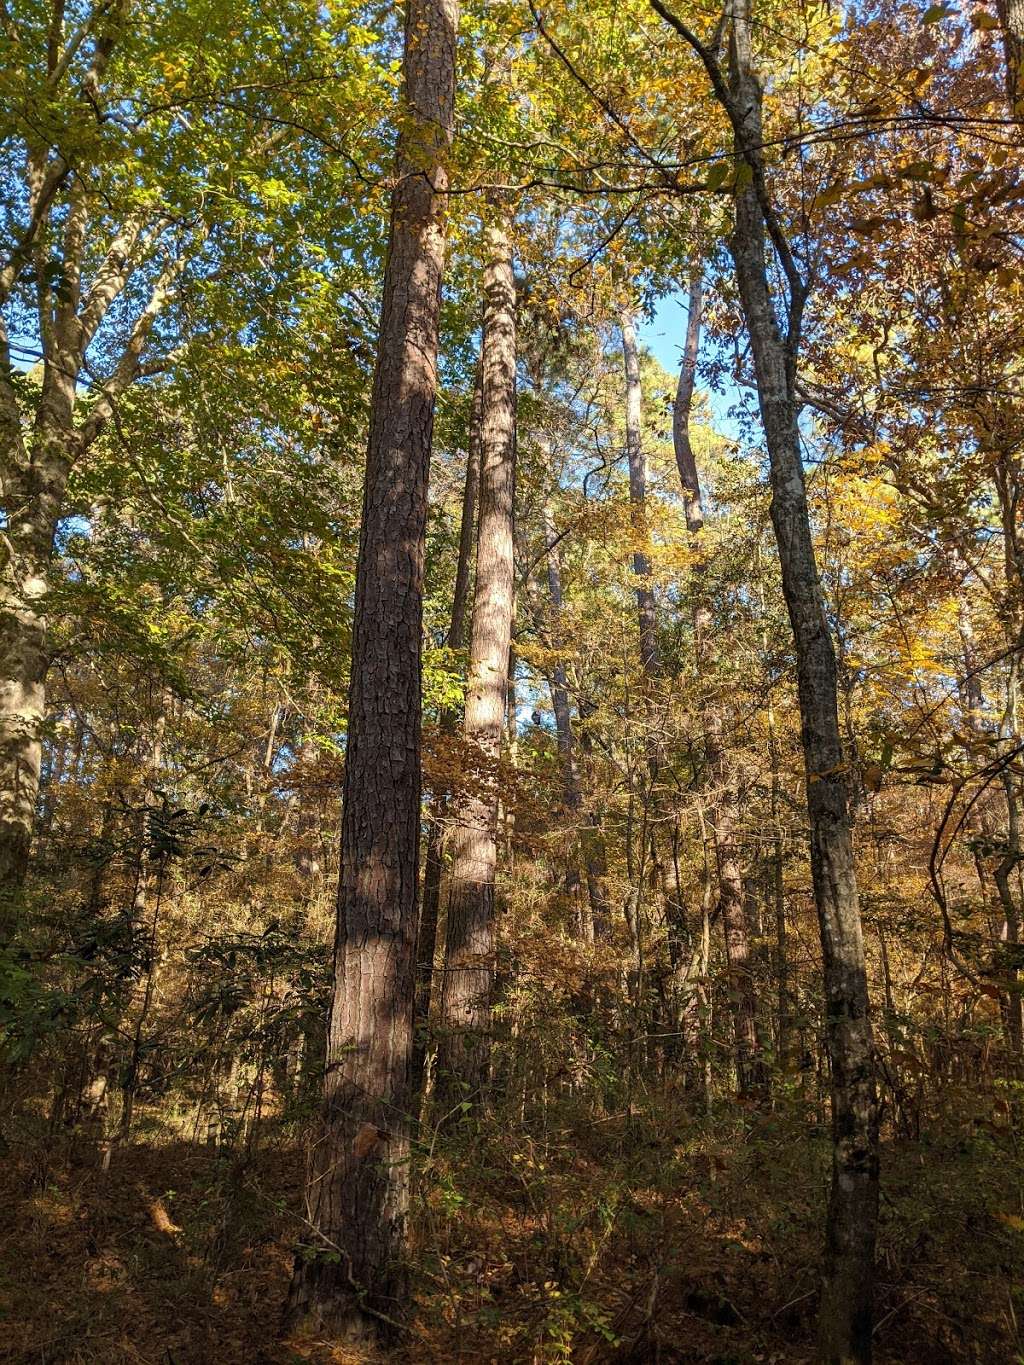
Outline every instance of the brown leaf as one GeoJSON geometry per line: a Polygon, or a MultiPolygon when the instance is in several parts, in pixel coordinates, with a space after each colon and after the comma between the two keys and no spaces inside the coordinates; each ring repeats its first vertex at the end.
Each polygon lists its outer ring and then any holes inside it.
{"type": "Polygon", "coordinates": [[[354,1154],[358,1160],[362,1160],[375,1150],[387,1136],[374,1124],[367,1122],[362,1125],[356,1135],[354,1143],[354,1154]]]}

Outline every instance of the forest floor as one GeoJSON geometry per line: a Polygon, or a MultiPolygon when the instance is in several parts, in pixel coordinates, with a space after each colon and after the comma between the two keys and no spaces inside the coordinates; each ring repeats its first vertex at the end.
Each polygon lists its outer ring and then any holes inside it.
{"type": "MultiPolygon", "coordinates": [[[[707,1363],[800,1362],[813,1359],[816,1270],[827,1169],[827,1138],[796,1098],[770,1112],[730,1103],[718,1117],[695,1116],[671,1096],[655,1095],[638,1112],[598,1117],[565,1101],[547,1111],[542,1132],[524,1133],[495,1117],[473,1131],[445,1135],[419,1161],[415,1210],[418,1309],[406,1347],[390,1358],[411,1365],[448,1362],[707,1363]]],[[[0,1173],[0,1360],[37,1365],[289,1365],[357,1360],[323,1342],[279,1339],[279,1320],[300,1220],[303,1157],[299,1143],[267,1133],[249,1156],[157,1137],[118,1152],[104,1175],[88,1142],[13,1141],[0,1173]]],[[[1017,1322],[1024,1308],[1024,1173],[1018,1135],[981,1094],[959,1087],[916,1137],[885,1142],[876,1341],[879,1362],[1022,1362],[1024,1354],[1017,1322]]]]}

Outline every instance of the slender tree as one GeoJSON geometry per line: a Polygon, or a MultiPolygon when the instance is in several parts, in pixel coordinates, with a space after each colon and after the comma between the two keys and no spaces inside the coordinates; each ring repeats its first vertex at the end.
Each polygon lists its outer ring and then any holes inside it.
{"type": "MultiPolygon", "coordinates": [[[[422,1088],[427,1052],[427,1032],[432,1000],[438,921],[444,865],[445,830],[448,808],[447,796],[435,799],[430,813],[423,880],[417,950],[417,992],[415,1014],[414,1087],[418,1091],[422,1088]]],[[[476,526],[476,508],[480,477],[480,435],[482,400],[482,367],[478,362],[474,381],[455,579],[447,644],[450,649],[460,651],[465,647],[468,599],[476,526]]],[[[457,725],[457,712],[447,709],[441,717],[441,728],[450,733],[457,725]]]]}
{"type": "Polygon", "coordinates": [[[338,900],[334,995],[329,1020],[322,1124],[314,1144],[307,1195],[308,1217],[316,1239],[296,1261],[286,1313],[291,1322],[306,1320],[349,1340],[392,1337],[407,1308],[406,1227],[409,1199],[408,1173],[420,818],[421,636],[427,489],[437,378],[438,323],[444,258],[447,161],[452,137],[458,0],[411,0],[405,16],[404,101],[373,391],[357,572],[342,823],[342,866],[338,900]]]}
{"type": "Polygon", "coordinates": [[[647,546],[646,504],[647,488],[647,465],[642,436],[642,391],[639,357],[635,325],[631,316],[624,312],[620,318],[625,378],[626,450],[628,465],[631,514],[636,542],[633,555],[633,568],[637,580],[636,593],[641,666],[650,679],[660,670],[655,597],[651,583],[652,566],[647,546]]]}
{"type": "Polygon", "coordinates": [[[550,619],[550,645],[556,652],[556,661],[547,675],[555,721],[557,741],[563,776],[564,806],[578,827],[580,857],[570,862],[567,884],[571,893],[579,893],[580,863],[586,878],[586,903],[579,906],[578,927],[583,939],[589,942],[605,936],[608,930],[608,906],[604,883],[603,859],[599,850],[601,836],[592,811],[585,809],[579,758],[579,741],[572,719],[567,671],[564,660],[563,594],[559,540],[549,501],[545,501],[542,514],[545,543],[550,619]]]}
{"type": "Polygon", "coordinates": [[[819,1322],[821,1356],[828,1362],[867,1362],[871,1359],[874,1262],[878,1197],[878,1124],[872,1028],[869,1014],[865,954],[853,853],[848,767],[843,754],[838,715],[836,659],[817,570],[801,455],[797,366],[807,288],[770,195],[763,150],[763,88],[754,62],[750,0],[734,0],[728,8],[729,66],[721,66],[715,44],[704,43],[662,0],[650,0],[653,7],[698,54],[732,129],[736,165],[735,220],[730,246],[754,363],[759,406],[770,460],[771,516],[780,555],[783,588],[794,637],[811,840],[811,868],[822,943],[833,1128],[833,1162],[819,1322]],[[789,288],[785,331],[781,328],[765,254],[769,240],[789,288]]]}
{"type": "Polygon", "coordinates": [[[514,526],[516,374],[516,298],[508,213],[504,203],[490,204],[485,232],[484,305],[482,376],[481,459],[476,568],[464,736],[480,758],[479,786],[463,800],[452,836],[452,861],[440,1010],[438,1082],[442,1095],[457,1085],[478,1093],[486,1080],[489,1059],[491,998],[494,972],[495,885],[499,796],[496,768],[505,716],[514,603],[514,526]]]}
{"type": "Polygon", "coordinates": [[[682,487],[687,527],[696,550],[691,579],[694,648],[701,694],[706,760],[713,787],[710,803],[719,892],[718,907],[724,930],[739,1091],[746,1093],[761,1086],[764,1078],[757,1024],[757,1000],[752,969],[751,938],[738,844],[739,798],[735,772],[725,749],[721,704],[710,683],[714,649],[713,616],[708,604],[708,562],[704,532],[705,519],[699,474],[690,437],[690,417],[701,330],[702,286],[698,277],[690,287],[688,324],[673,417],[674,450],[682,487]]]}

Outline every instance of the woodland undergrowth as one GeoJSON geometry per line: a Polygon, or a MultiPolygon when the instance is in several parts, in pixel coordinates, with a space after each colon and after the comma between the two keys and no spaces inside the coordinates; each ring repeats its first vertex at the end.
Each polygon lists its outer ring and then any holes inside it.
{"type": "MultiPolygon", "coordinates": [[[[627,1110],[594,1106],[592,1094],[560,1094],[521,1118],[499,1104],[472,1120],[423,1131],[414,1166],[413,1246],[416,1313],[396,1360],[410,1362],[714,1362],[718,1365],[813,1360],[820,1209],[827,1178],[829,1141],[816,1107],[794,1083],[766,1107],[724,1099],[707,1108],[669,1085],[641,1089],[627,1110]]],[[[139,1140],[101,1170],[95,1145],[80,1134],[54,1136],[27,1116],[13,1136],[2,1171],[0,1299],[7,1361],[116,1365],[373,1360],[314,1338],[278,1339],[280,1312],[302,1223],[303,1147],[289,1126],[271,1118],[246,1140],[214,1147],[188,1142],[156,1111],[139,1116],[139,1140]]],[[[1022,1353],[1018,1324],[1024,1263],[1024,1167],[1011,1104],[992,1107],[991,1091],[956,1083],[931,1102],[913,1141],[890,1133],[883,1145],[886,1179],[880,1229],[877,1358],[882,1361],[1012,1361],[1022,1353]]]]}

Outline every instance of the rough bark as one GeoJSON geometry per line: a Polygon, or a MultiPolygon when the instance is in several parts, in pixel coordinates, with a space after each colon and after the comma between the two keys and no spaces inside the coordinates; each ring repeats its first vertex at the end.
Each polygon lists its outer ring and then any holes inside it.
{"type": "Polygon", "coordinates": [[[487,254],[484,274],[483,385],[480,483],[476,571],[464,733],[469,746],[479,757],[478,785],[461,803],[452,836],[452,857],[441,1002],[437,1072],[439,1093],[479,1094],[485,1083],[489,1066],[491,1002],[494,972],[495,887],[499,799],[496,770],[506,709],[514,597],[514,531],[516,352],[516,301],[507,213],[501,205],[492,205],[485,233],[487,254]]]}
{"type": "Polygon", "coordinates": [[[1023,111],[1019,108],[1024,80],[1024,0],[997,0],[996,6],[999,22],[1004,56],[1005,84],[1007,98],[1011,113],[1019,119],[1023,111]]]}
{"type": "Polygon", "coordinates": [[[419,845],[422,597],[428,475],[435,401],[439,310],[445,246],[446,166],[452,129],[458,0],[410,0],[406,16],[404,71],[405,114],[399,144],[373,391],[356,583],[335,958],[335,987],[329,1022],[321,1128],[315,1139],[306,1197],[312,1244],[296,1260],[286,1317],[348,1341],[393,1337],[408,1307],[406,1239],[419,845]]]}

